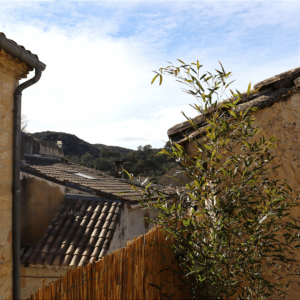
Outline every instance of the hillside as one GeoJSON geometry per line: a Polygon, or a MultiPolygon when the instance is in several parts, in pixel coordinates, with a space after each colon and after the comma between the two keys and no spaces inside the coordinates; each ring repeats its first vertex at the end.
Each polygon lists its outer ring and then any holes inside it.
{"type": "Polygon", "coordinates": [[[79,158],[83,155],[87,153],[91,154],[94,158],[98,158],[101,150],[105,148],[123,155],[127,154],[133,150],[117,146],[109,146],[102,144],[91,144],[83,140],[72,134],[60,132],[46,131],[42,132],[38,132],[31,134],[34,137],[39,139],[48,141],[53,142],[62,141],[63,145],[64,155],[75,156],[79,158]]]}
{"type": "Polygon", "coordinates": [[[134,150],[126,148],[125,148],[117,146],[109,146],[102,144],[91,144],[94,146],[100,151],[105,148],[107,148],[111,151],[117,152],[121,154],[126,154],[134,150]]]}
{"type": "MultiPolygon", "coordinates": [[[[136,175],[151,176],[150,181],[156,182],[169,170],[175,165],[175,160],[163,155],[157,156],[159,149],[153,149],[151,145],[139,146],[137,151],[117,146],[108,146],[101,144],[91,144],[83,140],[72,134],[60,132],[45,131],[31,134],[33,137],[44,140],[56,143],[58,141],[62,142],[65,157],[71,161],[109,173],[113,176],[115,167],[114,160],[123,160],[124,164],[124,167],[127,171],[136,175]]],[[[165,147],[170,147],[166,143],[165,147]]]]}

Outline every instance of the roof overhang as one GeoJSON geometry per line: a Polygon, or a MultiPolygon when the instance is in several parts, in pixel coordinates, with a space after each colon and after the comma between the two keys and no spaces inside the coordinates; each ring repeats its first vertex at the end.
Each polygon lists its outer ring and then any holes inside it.
{"type": "Polygon", "coordinates": [[[3,50],[26,64],[30,67],[35,69],[36,68],[40,67],[42,71],[44,71],[46,67],[46,65],[38,59],[38,56],[33,54],[27,50],[22,46],[19,45],[15,42],[6,38],[6,36],[2,33],[0,33],[0,46],[3,50]]]}

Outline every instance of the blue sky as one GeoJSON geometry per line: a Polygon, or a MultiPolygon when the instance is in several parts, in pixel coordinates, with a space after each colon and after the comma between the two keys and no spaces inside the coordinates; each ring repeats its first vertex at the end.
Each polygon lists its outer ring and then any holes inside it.
{"type": "Polygon", "coordinates": [[[188,62],[199,60],[206,70],[212,71],[218,67],[218,59],[222,62],[226,70],[233,72],[233,77],[237,80],[234,87],[244,91],[249,82],[253,84],[287,70],[299,67],[300,16],[300,3],[296,1],[163,1],[111,1],[107,2],[91,1],[1,1],[0,19],[0,30],[10,38],[36,53],[47,66],[42,78],[38,84],[24,92],[23,110],[30,120],[29,127],[30,132],[50,130],[72,133],[89,142],[123,146],[134,149],[139,145],[150,144],[156,147],[161,147],[167,139],[167,129],[184,120],[180,112],[184,111],[190,116],[196,115],[188,105],[195,100],[181,92],[181,86],[171,78],[167,78],[161,86],[150,84],[153,75],[152,71],[167,65],[167,61],[175,62],[178,58],[188,62]]]}

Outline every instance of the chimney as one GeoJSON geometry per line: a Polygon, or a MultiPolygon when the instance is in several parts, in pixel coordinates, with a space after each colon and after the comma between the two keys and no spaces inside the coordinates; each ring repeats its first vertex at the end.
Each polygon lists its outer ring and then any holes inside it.
{"type": "Polygon", "coordinates": [[[115,177],[117,178],[121,178],[123,173],[123,161],[114,161],[115,163],[115,177]]]}

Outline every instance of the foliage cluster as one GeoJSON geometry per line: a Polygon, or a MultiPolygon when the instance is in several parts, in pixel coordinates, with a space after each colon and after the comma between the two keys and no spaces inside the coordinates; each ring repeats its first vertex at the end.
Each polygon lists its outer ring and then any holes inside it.
{"type": "MultiPolygon", "coordinates": [[[[146,145],[144,146],[139,146],[137,151],[132,150],[132,151],[125,153],[121,153],[114,151],[110,150],[107,148],[102,148],[100,152],[99,158],[94,159],[94,158],[90,153],[83,154],[79,160],[76,156],[64,156],[69,160],[95,169],[107,172],[113,175],[115,166],[114,161],[118,160],[122,160],[124,163],[124,169],[128,172],[135,175],[143,175],[150,176],[150,180],[155,184],[163,174],[164,175],[173,165],[174,167],[175,160],[171,158],[164,156],[156,155],[161,150],[157,149],[152,149],[152,145],[146,145]]],[[[168,141],[164,148],[166,149],[171,146],[168,141]]]]}
{"type": "Polygon", "coordinates": [[[246,95],[231,91],[231,99],[222,102],[224,96],[229,85],[226,81],[230,76],[223,67],[214,74],[208,73],[200,74],[201,67],[199,63],[186,64],[180,60],[182,64],[178,67],[171,65],[158,71],[152,82],[159,77],[162,84],[162,77],[166,74],[174,76],[180,82],[189,86],[184,91],[194,96],[200,103],[192,105],[198,113],[206,116],[206,127],[199,129],[192,119],[187,118],[198,135],[198,139],[187,138],[197,146],[197,157],[190,157],[181,145],[175,144],[170,151],[163,150],[159,153],[172,159],[176,159],[185,175],[190,179],[186,193],[175,193],[170,199],[166,199],[162,194],[148,186],[143,195],[143,205],[156,211],[157,217],[149,221],[159,224],[168,237],[173,239],[172,248],[180,261],[182,271],[186,279],[185,283],[189,288],[189,299],[264,299],[284,294],[292,281],[299,274],[295,253],[300,245],[299,222],[292,212],[299,204],[299,199],[283,179],[274,177],[274,170],[279,167],[274,165],[274,150],[277,141],[275,137],[264,137],[255,124],[254,108],[246,104],[253,93],[249,84],[246,95]],[[159,195],[159,200],[154,204],[149,201],[154,194],[159,195]]]}

